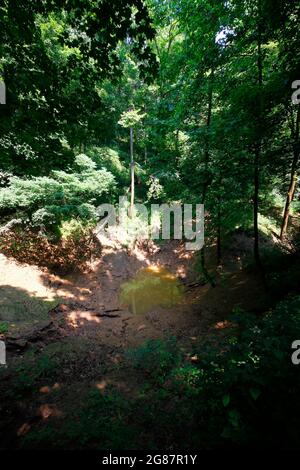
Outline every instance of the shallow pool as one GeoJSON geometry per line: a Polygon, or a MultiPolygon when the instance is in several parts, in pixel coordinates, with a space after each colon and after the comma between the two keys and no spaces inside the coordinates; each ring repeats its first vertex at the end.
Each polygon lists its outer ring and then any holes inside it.
{"type": "Polygon", "coordinates": [[[139,314],[147,312],[158,306],[165,308],[170,308],[183,300],[183,287],[178,280],[177,277],[164,268],[159,266],[154,265],[141,269],[133,279],[121,285],[120,300],[121,305],[127,307],[133,313],[139,314]]]}

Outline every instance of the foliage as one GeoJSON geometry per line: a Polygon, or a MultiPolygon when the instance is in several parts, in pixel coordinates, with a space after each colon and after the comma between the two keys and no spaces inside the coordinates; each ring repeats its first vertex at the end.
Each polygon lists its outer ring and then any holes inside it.
{"type": "Polygon", "coordinates": [[[9,326],[7,322],[0,322],[0,334],[4,334],[8,332],[9,326]]]}
{"type": "MultiPolygon", "coordinates": [[[[299,51],[296,45],[299,34],[295,21],[300,9],[296,2],[276,0],[272,8],[268,0],[221,2],[214,0],[189,0],[162,2],[149,0],[145,3],[135,1],[87,2],[84,9],[78,7],[79,3],[27,2],[13,9],[6,1],[1,21],[1,74],[7,83],[8,104],[1,109],[0,167],[2,171],[0,201],[0,212],[8,219],[14,210],[26,211],[33,224],[55,230],[62,220],[75,217],[85,220],[93,217],[93,208],[105,194],[108,202],[115,202],[114,180],[118,194],[129,193],[129,127],[134,127],[134,155],[136,175],[135,199],[139,202],[152,201],[176,201],[186,203],[206,203],[206,236],[218,241],[218,258],[222,258],[222,251],[227,235],[238,227],[253,229],[258,215],[253,216],[254,192],[262,221],[275,206],[282,210],[291,176],[292,161],[298,162],[297,107],[291,104],[291,84],[298,76],[299,51]],[[258,173],[257,182],[253,179],[255,167],[258,173]],[[257,54],[261,53],[259,69],[257,54]],[[32,60],[37,67],[32,71],[32,60]]],[[[297,213],[297,190],[290,213],[297,213]]],[[[281,223],[281,214],[276,223],[277,232],[281,223]]]]}
{"type": "Polygon", "coordinates": [[[19,230],[5,232],[0,238],[0,248],[2,253],[9,257],[12,257],[21,262],[25,259],[27,263],[46,267],[56,272],[65,273],[76,271],[85,271],[93,257],[99,258],[101,251],[101,246],[93,232],[92,228],[84,227],[75,220],[63,224],[60,230],[62,234],[60,240],[50,240],[45,235],[34,232],[28,228],[19,230]]]}
{"type": "Polygon", "coordinates": [[[170,369],[179,362],[180,355],[176,349],[176,338],[171,338],[166,341],[158,340],[148,340],[142,347],[128,351],[127,358],[133,366],[141,370],[155,380],[161,380],[170,369]]]}
{"type": "Polygon", "coordinates": [[[57,367],[57,363],[56,359],[46,354],[41,354],[35,362],[33,355],[28,357],[23,361],[22,365],[17,366],[16,370],[17,374],[14,378],[12,388],[9,390],[8,395],[9,397],[14,396],[20,397],[27,393],[30,393],[31,389],[37,382],[41,378],[51,378],[55,373],[57,367]]]}
{"type": "Polygon", "coordinates": [[[0,72],[7,86],[7,106],[0,108],[0,119],[1,132],[0,147],[1,151],[0,168],[24,175],[47,175],[51,169],[63,169],[72,162],[74,146],[79,146],[96,132],[97,124],[104,109],[98,90],[104,78],[120,76],[122,67],[117,53],[118,45],[129,37],[132,53],[138,62],[141,76],[147,81],[156,72],[157,62],[148,42],[153,38],[154,32],[147,8],[141,0],[112,0],[85,2],[84,8],[80,0],[70,2],[34,1],[26,0],[22,2],[9,2],[5,1],[1,9],[0,28],[0,72]]]}
{"type": "MultiPolygon", "coordinates": [[[[141,378],[143,384],[131,400],[109,389],[106,395],[93,391],[82,408],[74,412],[59,430],[47,425],[26,435],[24,446],[69,446],[100,448],[174,448],[298,447],[300,443],[297,426],[300,410],[298,403],[299,375],[290,360],[290,345],[299,335],[299,190],[298,185],[300,137],[299,133],[300,107],[291,101],[292,83],[300,77],[299,21],[300,2],[285,0],[71,0],[24,0],[17,2],[3,0],[0,9],[0,79],[6,83],[7,103],[0,106],[0,252],[20,260],[64,271],[87,268],[90,259],[102,249],[93,234],[99,203],[117,203],[118,196],[131,192],[137,202],[204,203],[206,244],[210,246],[221,272],[226,260],[226,243],[238,231],[253,235],[255,259],[248,260],[248,270],[254,263],[268,289],[270,310],[259,315],[236,310],[226,334],[195,344],[190,356],[181,351],[176,340],[153,340],[128,352],[125,365],[141,378]],[[283,209],[288,198],[292,199],[288,212],[288,238],[279,240],[283,209]],[[134,166],[130,164],[129,147],[134,136],[134,166]],[[130,169],[135,169],[134,189],[130,187],[130,169]]],[[[18,393],[29,392],[42,377],[51,377],[54,371],[53,360],[37,355],[37,367],[21,366],[15,386],[18,393]]],[[[133,235],[123,242],[131,248],[146,225],[144,219],[132,216],[127,227],[133,235]]],[[[208,273],[204,249],[199,253],[200,275],[213,284],[220,282],[218,271],[208,273]]],[[[124,289],[131,295],[133,286],[127,284],[124,289]]],[[[0,323],[0,333],[6,333],[6,325],[0,323]]]]}
{"type": "MultiPolygon", "coordinates": [[[[81,408],[74,410],[67,420],[57,429],[50,423],[38,430],[30,431],[22,440],[24,447],[69,448],[90,448],[107,449],[136,448],[155,449],[180,446],[185,449],[248,448],[264,449],[268,448],[293,449],[299,445],[298,422],[300,410],[298,401],[299,377],[297,368],[291,361],[291,344],[300,334],[300,297],[296,296],[286,299],[264,314],[259,316],[237,309],[232,317],[232,326],[227,335],[196,344],[193,353],[197,359],[191,363],[181,352],[175,339],[149,341],[140,347],[128,352],[126,361],[130,368],[135,368],[141,373],[139,394],[129,398],[109,387],[104,393],[92,388],[81,408]]],[[[47,373],[42,366],[42,374],[47,373]]]]}
{"type": "Polygon", "coordinates": [[[125,128],[128,128],[136,126],[145,116],[145,114],[141,114],[139,109],[133,109],[126,112],[123,112],[118,123],[120,125],[125,128]]]}
{"type": "Polygon", "coordinates": [[[29,179],[20,178],[15,176],[10,179],[9,186],[0,189],[0,211],[22,211],[29,219],[33,227],[55,228],[62,221],[77,216],[84,220],[96,218],[95,208],[101,201],[104,194],[108,194],[113,190],[115,181],[113,175],[105,169],[97,169],[94,161],[85,155],[81,154],[76,157],[74,172],[54,171],[50,177],[33,177],[29,179]]]}
{"type": "Polygon", "coordinates": [[[110,172],[114,176],[116,181],[121,188],[129,184],[129,179],[128,170],[121,159],[120,152],[116,149],[108,147],[90,147],[87,151],[88,156],[94,161],[99,169],[103,168],[110,172]]]}
{"type": "MultiPolygon", "coordinates": [[[[153,358],[153,348],[146,345],[135,352],[140,368],[148,376],[148,368],[147,364],[151,364],[151,374],[157,376],[156,383],[160,383],[163,389],[175,403],[176,414],[180,415],[182,407],[185,418],[189,416],[189,432],[184,441],[190,448],[194,446],[215,447],[226,445],[226,441],[234,445],[265,448],[266,446],[295,447],[299,444],[296,415],[300,412],[297,396],[297,390],[299,386],[299,375],[296,368],[291,361],[291,344],[300,333],[300,300],[299,296],[281,302],[271,311],[259,318],[240,310],[233,315],[232,320],[234,325],[231,333],[222,340],[219,339],[217,347],[211,342],[197,346],[196,350],[198,361],[192,364],[182,362],[177,368],[171,360],[165,361],[165,344],[156,343],[155,356],[153,358]],[[282,397],[287,397],[283,404],[282,397]],[[286,432],[288,427],[289,432],[287,437],[286,432]]],[[[174,424],[170,432],[175,433],[179,431],[174,424]]],[[[161,418],[156,415],[157,421],[161,418]]]]}

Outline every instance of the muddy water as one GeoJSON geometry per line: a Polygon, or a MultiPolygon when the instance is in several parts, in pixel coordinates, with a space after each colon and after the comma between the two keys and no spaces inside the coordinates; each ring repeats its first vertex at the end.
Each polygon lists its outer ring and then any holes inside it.
{"type": "Polygon", "coordinates": [[[170,308],[183,300],[183,288],[176,277],[164,268],[157,266],[150,266],[139,271],[135,277],[129,281],[121,285],[120,300],[121,305],[126,306],[133,313],[140,314],[148,312],[158,306],[165,308],[170,308]]]}

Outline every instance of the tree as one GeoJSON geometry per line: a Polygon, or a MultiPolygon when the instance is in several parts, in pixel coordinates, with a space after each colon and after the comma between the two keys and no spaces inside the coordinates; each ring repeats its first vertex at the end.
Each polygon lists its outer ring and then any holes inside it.
{"type": "Polygon", "coordinates": [[[46,0],[41,1],[33,0],[11,1],[5,0],[1,6],[0,25],[0,75],[6,83],[7,95],[7,105],[0,108],[0,146],[1,154],[0,167],[23,175],[46,174],[53,168],[65,168],[73,161],[75,147],[82,146],[93,125],[92,120],[95,113],[101,109],[102,103],[98,91],[100,83],[107,77],[116,78],[121,74],[122,65],[117,54],[118,45],[130,36],[132,53],[136,57],[141,75],[147,80],[156,71],[156,58],[147,42],[155,35],[147,9],[142,0],[95,0],[54,1],[46,0]]]}
{"type": "Polygon", "coordinates": [[[134,202],[135,194],[135,166],[133,144],[134,146],[134,129],[141,121],[145,116],[145,114],[140,114],[140,110],[130,109],[129,111],[123,112],[119,121],[118,122],[121,126],[125,128],[129,128],[130,134],[130,163],[131,185],[131,192],[130,213],[130,217],[133,217],[134,202]]]}
{"type": "Polygon", "coordinates": [[[288,189],[284,211],[280,235],[281,240],[283,240],[285,235],[286,235],[288,224],[290,212],[291,204],[294,198],[295,193],[296,189],[297,177],[297,172],[300,150],[300,136],[299,132],[300,122],[300,109],[299,107],[296,116],[296,122],[292,124],[291,135],[293,143],[293,158],[291,168],[289,188],[288,189]]]}

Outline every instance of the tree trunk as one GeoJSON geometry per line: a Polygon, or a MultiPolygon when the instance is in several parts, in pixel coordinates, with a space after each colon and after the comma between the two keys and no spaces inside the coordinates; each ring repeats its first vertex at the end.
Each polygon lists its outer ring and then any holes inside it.
{"type": "Polygon", "coordinates": [[[281,228],[280,239],[283,240],[286,234],[287,230],[290,212],[290,207],[294,197],[297,181],[297,165],[298,165],[300,149],[299,144],[300,144],[299,137],[299,131],[300,111],[300,107],[298,107],[296,122],[296,128],[292,130],[293,144],[293,158],[290,177],[290,182],[288,190],[284,212],[282,224],[281,228]]]}
{"type": "Polygon", "coordinates": [[[254,258],[257,266],[261,268],[261,264],[259,248],[259,237],[258,222],[259,200],[259,176],[260,158],[262,142],[261,132],[262,126],[262,96],[263,74],[262,49],[262,35],[261,18],[262,14],[261,9],[261,0],[258,0],[258,12],[257,35],[257,58],[258,78],[259,92],[258,127],[258,138],[257,142],[255,146],[254,157],[254,189],[253,206],[254,228],[254,258]]]}
{"type": "Polygon", "coordinates": [[[263,97],[262,93],[263,81],[263,67],[262,44],[262,0],[258,0],[257,38],[257,59],[258,81],[259,90],[258,99],[258,115],[257,124],[258,122],[257,133],[258,137],[254,149],[254,186],[253,207],[254,229],[254,260],[261,276],[262,283],[267,291],[268,290],[268,286],[264,269],[261,260],[259,246],[259,232],[258,225],[259,203],[259,193],[260,165],[261,153],[263,142],[262,134],[263,124],[263,97]]]}
{"type": "MultiPolygon", "coordinates": [[[[204,172],[204,181],[202,191],[202,204],[205,204],[206,195],[209,184],[208,170],[210,155],[210,134],[209,136],[210,131],[212,114],[213,96],[213,88],[214,72],[214,68],[212,67],[210,75],[210,79],[208,97],[208,106],[206,124],[206,137],[205,142],[204,165],[205,163],[204,172]]],[[[202,247],[200,257],[201,269],[204,276],[210,283],[214,288],[215,284],[209,273],[206,268],[205,255],[205,246],[202,247]]]]}
{"type": "Polygon", "coordinates": [[[218,267],[221,263],[222,254],[221,237],[221,198],[219,195],[218,199],[217,218],[217,261],[218,267]]]}
{"type": "Polygon", "coordinates": [[[205,149],[204,160],[204,181],[202,193],[202,203],[205,204],[206,193],[209,185],[208,170],[210,155],[210,134],[209,136],[210,131],[212,114],[213,89],[214,72],[214,68],[211,69],[210,80],[208,98],[208,107],[206,123],[205,149]]]}
{"type": "Polygon", "coordinates": [[[259,193],[259,168],[260,152],[260,148],[258,145],[254,155],[254,191],[253,206],[254,228],[254,257],[255,261],[258,266],[260,265],[259,239],[258,219],[259,201],[258,203],[259,193]]]}
{"type": "Polygon", "coordinates": [[[131,160],[130,164],[131,174],[131,193],[130,212],[130,217],[133,217],[134,200],[135,192],[135,165],[133,151],[133,127],[130,127],[130,154],[131,160]]]}

